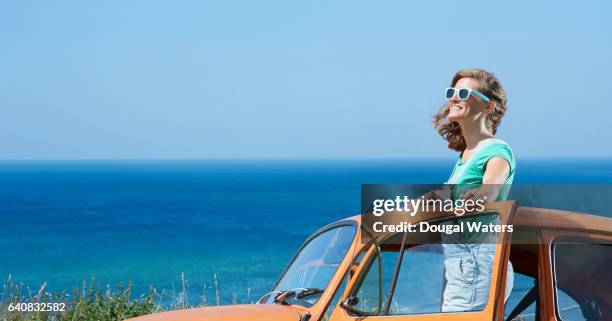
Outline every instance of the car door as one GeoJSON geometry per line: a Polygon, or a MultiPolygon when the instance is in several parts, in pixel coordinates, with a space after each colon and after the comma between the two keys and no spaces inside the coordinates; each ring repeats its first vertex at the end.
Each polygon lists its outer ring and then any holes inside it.
{"type": "Polygon", "coordinates": [[[545,263],[545,289],[542,293],[543,306],[545,315],[551,320],[612,320],[612,298],[609,293],[612,283],[612,274],[609,267],[612,262],[612,235],[594,231],[560,229],[556,230],[549,229],[542,232],[546,248],[545,263]]]}
{"type": "MultiPolygon", "coordinates": [[[[382,320],[406,321],[423,320],[502,320],[505,285],[505,274],[508,264],[510,229],[496,233],[496,241],[486,247],[492,249],[490,268],[490,282],[484,307],[474,310],[443,312],[445,289],[448,285],[445,268],[448,252],[445,248],[444,235],[437,236],[434,232],[427,237],[420,236],[415,239],[407,237],[408,233],[389,234],[387,238],[402,236],[402,242],[375,242],[365,249],[365,256],[348,283],[347,289],[342,296],[331,315],[329,321],[382,320]]],[[[485,211],[460,217],[443,213],[427,216],[427,223],[440,225],[449,222],[459,223],[486,215],[495,216],[499,225],[508,227],[517,205],[513,200],[488,205],[485,211]]],[[[462,274],[465,267],[462,260],[462,274]]]]}

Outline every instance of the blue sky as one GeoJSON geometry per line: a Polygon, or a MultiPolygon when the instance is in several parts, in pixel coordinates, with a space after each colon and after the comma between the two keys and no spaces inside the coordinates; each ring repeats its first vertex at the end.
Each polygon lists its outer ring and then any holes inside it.
{"type": "Polygon", "coordinates": [[[88,1],[6,1],[0,4],[0,121],[0,159],[194,158],[307,157],[325,158],[350,157],[450,157],[454,155],[432,128],[431,117],[443,103],[442,94],[457,68],[482,67],[495,72],[505,85],[509,98],[508,112],[497,135],[510,143],[518,157],[612,157],[610,106],[612,87],[612,23],[608,16],[612,9],[610,1],[574,2],[550,1],[535,2],[339,1],[88,1]]]}

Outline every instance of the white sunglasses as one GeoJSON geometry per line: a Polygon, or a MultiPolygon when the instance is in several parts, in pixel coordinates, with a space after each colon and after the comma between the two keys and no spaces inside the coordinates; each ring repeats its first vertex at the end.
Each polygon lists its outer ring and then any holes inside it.
{"type": "Polygon", "coordinates": [[[461,100],[467,100],[472,93],[479,97],[485,102],[489,102],[490,100],[487,96],[474,89],[466,88],[456,88],[450,87],[446,89],[445,94],[445,99],[450,100],[453,96],[457,95],[457,97],[461,100]]]}

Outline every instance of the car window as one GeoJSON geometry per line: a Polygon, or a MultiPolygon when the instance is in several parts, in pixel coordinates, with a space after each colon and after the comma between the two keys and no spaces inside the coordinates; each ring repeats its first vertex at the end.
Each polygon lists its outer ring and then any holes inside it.
{"type": "Polygon", "coordinates": [[[442,294],[444,287],[444,258],[442,244],[437,243],[419,245],[412,247],[405,251],[403,259],[401,272],[398,276],[398,279],[395,291],[391,304],[389,314],[393,315],[412,314],[434,313],[441,312],[442,294]]]}
{"type": "Polygon", "coordinates": [[[382,257],[381,263],[379,266],[377,254],[370,260],[370,266],[365,278],[362,281],[356,296],[358,298],[358,302],[356,308],[360,311],[371,313],[378,313],[386,303],[386,296],[389,290],[392,278],[393,269],[398,256],[398,252],[388,251],[384,249],[381,253],[382,257]],[[379,271],[381,271],[382,279],[380,283],[382,287],[379,296],[379,271]]]}
{"type": "MultiPolygon", "coordinates": [[[[525,298],[536,284],[536,279],[532,277],[515,271],[514,274],[514,284],[510,296],[505,304],[504,313],[504,320],[506,320],[510,314],[517,306],[522,299],[525,298]]],[[[529,321],[536,320],[536,303],[534,300],[531,304],[518,314],[518,316],[514,318],[523,321],[529,321]]]]}
{"type": "Polygon", "coordinates": [[[330,303],[326,309],[321,320],[322,321],[328,321],[334,309],[338,303],[340,298],[344,292],[346,285],[349,280],[349,275],[347,274],[343,279],[339,287],[333,297],[330,303]]]}
{"type": "Polygon", "coordinates": [[[349,249],[355,234],[355,227],[351,225],[332,228],[317,235],[311,239],[303,246],[279,281],[274,290],[265,296],[263,301],[267,303],[273,303],[275,295],[270,295],[286,290],[294,290],[319,289],[312,294],[297,301],[295,297],[289,297],[293,302],[307,306],[314,304],[328,284],[349,249]]]}
{"type": "Polygon", "coordinates": [[[576,300],[562,290],[557,288],[556,290],[557,298],[557,310],[562,320],[574,320],[578,321],[582,320],[586,320],[582,313],[580,306],[576,300]]]}
{"type": "Polygon", "coordinates": [[[610,302],[610,289],[612,289],[612,273],[610,267],[612,263],[612,245],[604,241],[599,244],[590,241],[575,239],[563,239],[554,242],[553,247],[554,271],[556,299],[556,310],[560,320],[609,320],[612,316],[610,302]]]}

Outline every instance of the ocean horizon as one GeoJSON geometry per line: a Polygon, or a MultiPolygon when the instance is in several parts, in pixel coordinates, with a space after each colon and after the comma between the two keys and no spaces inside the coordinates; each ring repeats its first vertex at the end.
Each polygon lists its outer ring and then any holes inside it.
{"type": "MultiPolygon", "coordinates": [[[[447,180],[455,159],[290,159],[272,160],[221,159],[217,160],[0,160],[0,236],[0,278],[11,277],[35,291],[45,281],[50,292],[68,291],[94,276],[99,286],[133,283],[135,297],[145,292],[152,284],[158,289],[178,292],[181,272],[187,277],[191,302],[199,302],[203,292],[211,303],[215,298],[214,275],[217,276],[222,303],[255,301],[270,289],[304,239],[319,228],[336,220],[360,213],[360,184],[438,184],[447,180]]],[[[612,159],[525,159],[518,162],[514,184],[612,184],[612,159]]]]}

